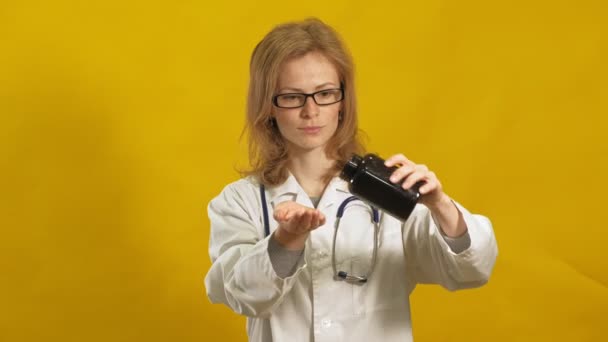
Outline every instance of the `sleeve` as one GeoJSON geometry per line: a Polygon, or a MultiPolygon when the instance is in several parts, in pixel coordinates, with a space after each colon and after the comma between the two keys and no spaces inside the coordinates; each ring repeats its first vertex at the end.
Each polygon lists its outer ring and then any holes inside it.
{"type": "Polygon", "coordinates": [[[272,238],[268,240],[268,252],[273,268],[278,275],[282,278],[288,277],[294,274],[298,270],[299,261],[303,258],[304,250],[289,250],[281,246],[276,240],[272,238]]]}
{"type": "Polygon", "coordinates": [[[252,192],[252,199],[253,205],[247,203],[244,198],[245,192],[230,185],[221,194],[209,203],[208,212],[211,226],[209,249],[212,265],[205,278],[205,283],[207,294],[211,302],[225,304],[237,313],[252,317],[268,317],[276,306],[280,304],[285,295],[290,291],[297,279],[299,272],[306,267],[302,258],[295,273],[288,277],[282,278],[277,275],[272,266],[268,251],[268,242],[271,237],[261,238],[262,234],[255,224],[260,219],[249,214],[260,210],[252,210],[254,206],[260,207],[252,192]]]}
{"type": "Polygon", "coordinates": [[[494,266],[498,252],[496,241],[491,222],[484,216],[472,214],[459,204],[454,202],[467,225],[466,248],[451,248],[449,243],[445,240],[440,229],[432,217],[429,209],[422,205],[418,205],[412,215],[403,225],[403,231],[404,247],[409,271],[413,273],[414,279],[417,283],[430,284],[438,284],[451,291],[461,289],[479,287],[488,281],[494,266]]]}
{"type": "Polygon", "coordinates": [[[444,240],[448,245],[452,252],[458,254],[470,247],[470,235],[467,231],[464,235],[456,238],[453,238],[449,237],[442,232],[442,237],[444,240]]]}

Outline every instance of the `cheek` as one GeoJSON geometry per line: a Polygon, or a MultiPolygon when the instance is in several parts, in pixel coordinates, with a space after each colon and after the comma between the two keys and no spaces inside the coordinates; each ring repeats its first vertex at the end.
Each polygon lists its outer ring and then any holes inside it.
{"type": "Polygon", "coordinates": [[[337,109],[334,109],[330,112],[329,112],[327,116],[328,118],[328,124],[337,125],[339,121],[339,118],[340,108],[335,108],[337,109]]]}
{"type": "Polygon", "coordinates": [[[288,132],[294,129],[297,127],[298,121],[298,113],[282,112],[277,114],[275,117],[279,130],[281,133],[288,132]]]}

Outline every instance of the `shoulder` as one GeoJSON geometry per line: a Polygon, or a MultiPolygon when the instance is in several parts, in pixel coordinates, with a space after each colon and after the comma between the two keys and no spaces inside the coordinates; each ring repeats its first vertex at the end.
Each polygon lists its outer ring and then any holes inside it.
{"type": "Polygon", "coordinates": [[[249,176],[237,180],[233,182],[228,184],[225,186],[223,191],[231,190],[234,191],[246,191],[255,190],[253,189],[259,190],[260,183],[253,176],[249,176]]]}
{"type": "Polygon", "coordinates": [[[241,200],[254,199],[258,197],[260,184],[253,176],[247,176],[249,177],[242,178],[226,185],[217,197],[212,200],[213,201],[221,199],[237,200],[241,200]]]}
{"type": "Polygon", "coordinates": [[[215,213],[220,216],[234,216],[255,217],[259,215],[259,209],[261,203],[259,189],[259,183],[252,177],[246,177],[230,183],[226,185],[220,193],[209,202],[208,209],[210,214],[215,213]]]}

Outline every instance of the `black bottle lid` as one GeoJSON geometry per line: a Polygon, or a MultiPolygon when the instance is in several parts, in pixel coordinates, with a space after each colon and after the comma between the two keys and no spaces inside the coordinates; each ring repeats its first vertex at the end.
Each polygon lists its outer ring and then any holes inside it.
{"type": "Polygon", "coordinates": [[[363,160],[360,156],[356,155],[355,155],[351,157],[351,158],[344,166],[339,177],[346,181],[350,182],[354,176],[357,170],[363,161],[363,160]]]}

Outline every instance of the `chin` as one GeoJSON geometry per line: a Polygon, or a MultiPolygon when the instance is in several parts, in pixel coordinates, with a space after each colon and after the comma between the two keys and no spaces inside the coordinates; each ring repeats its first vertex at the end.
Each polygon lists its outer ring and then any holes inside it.
{"type": "Polygon", "coordinates": [[[293,142],[290,144],[295,150],[304,151],[311,151],[325,147],[328,141],[326,140],[322,140],[324,141],[307,141],[293,142]]]}

